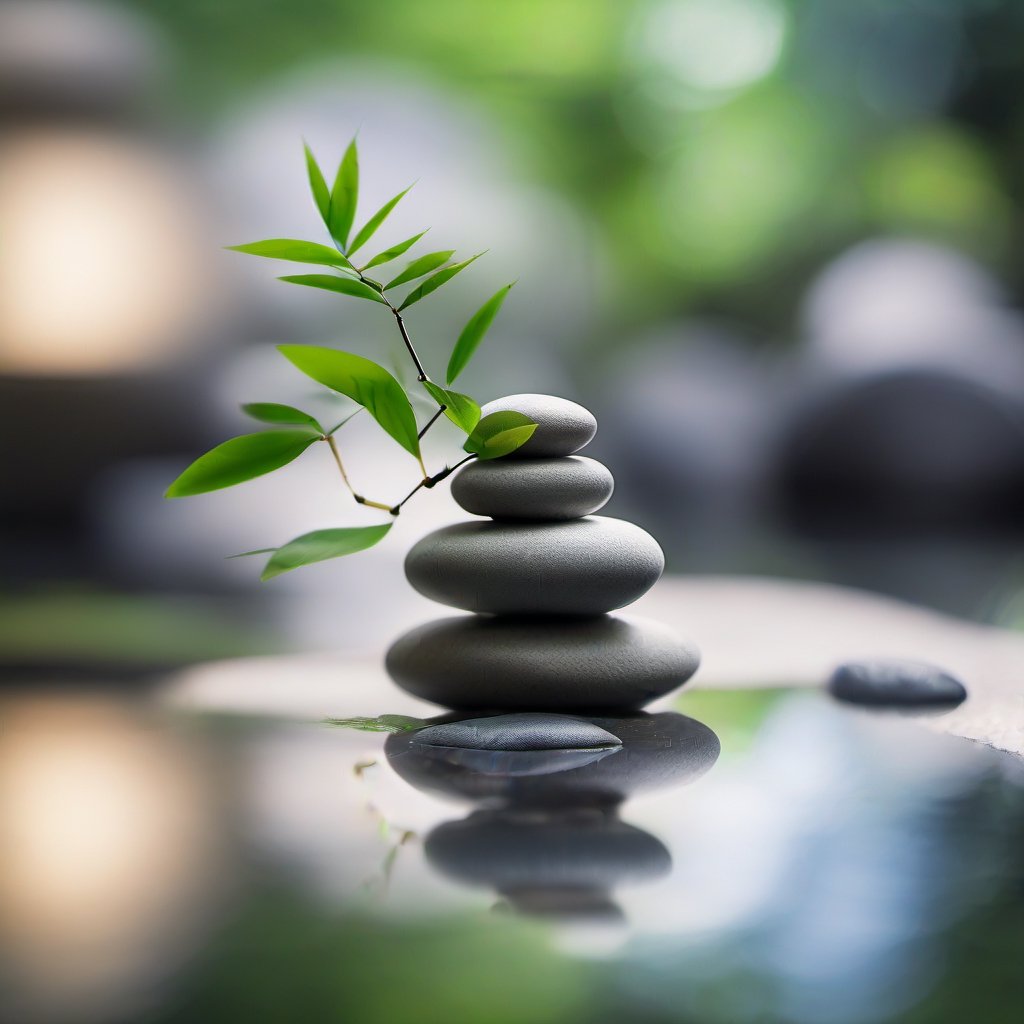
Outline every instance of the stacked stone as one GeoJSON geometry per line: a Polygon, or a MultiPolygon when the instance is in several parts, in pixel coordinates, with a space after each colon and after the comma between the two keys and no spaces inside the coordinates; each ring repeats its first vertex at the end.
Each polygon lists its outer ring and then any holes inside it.
{"type": "Polygon", "coordinates": [[[412,587],[428,598],[476,614],[430,622],[401,637],[388,652],[387,665],[392,677],[406,692],[454,709],[621,711],[636,709],[684,683],[696,670],[700,659],[695,647],[661,624],[608,614],[637,600],[662,576],[665,556],[652,536],[631,523],[594,515],[613,493],[613,477],[600,462],[576,454],[592,439],[598,428],[593,414],[575,403],[545,395],[515,395],[488,404],[481,412],[519,411],[538,424],[532,438],[511,456],[469,464],[453,478],[452,494],[464,510],[490,520],[465,522],[433,532],[411,548],[404,567],[412,587]]]}

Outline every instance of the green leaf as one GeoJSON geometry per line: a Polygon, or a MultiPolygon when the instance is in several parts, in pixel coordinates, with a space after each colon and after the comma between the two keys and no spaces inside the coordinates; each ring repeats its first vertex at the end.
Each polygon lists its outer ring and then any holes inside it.
{"type": "Polygon", "coordinates": [[[171,498],[195,495],[235,485],[268,473],[293,461],[320,436],[320,432],[308,427],[267,431],[239,436],[221,444],[192,463],[169,487],[165,496],[171,498]]]}
{"type": "Polygon", "coordinates": [[[490,414],[482,418],[464,445],[464,450],[477,456],[483,460],[497,458],[511,453],[523,445],[533,435],[537,425],[522,413],[511,411],[502,411],[490,414]]]}
{"type": "Polygon", "coordinates": [[[439,404],[445,406],[445,415],[468,435],[472,434],[480,419],[481,413],[479,405],[469,396],[448,390],[430,381],[424,381],[423,386],[439,404]]]}
{"type": "Polygon", "coordinates": [[[482,460],[488,460],[498,458],[512,453],[528,441],[536,429],[536,424],[531,424],[511,428],[495,435],[487,441],[482,450],[476,454],[482,460]]]}
{"type": "Polygon", "coordinates": [[[385,714],[374,718],[364,717],[340,718],[328,718],[323,720],[325,724],[337,727],[349,728],[361,731],[374,732],[402,733],[420,729],[428,725],[427,721],[403,715],[389,715],[385,714]]]}
{"type": "Polygon", "coordinates": [[[435,291],[468,266],[483,254],[479,253],[460,263],[447,267],[430,277],[407,295],[399,309],[404,309],[435,291]]]}
{"type": "Polygon", "coordinates": [[[309,146],[304,144],[308,177],[312,193],[319,212],[325,224],[329,222],[330,202],[330,193],[321,170],[309,146]]]}
{"type": "Polygon", "coordinates": [[[406,283],[431,272],[446,262],[453,254],[455,250],[449,250],[430,253],[424,255],[410,262],[400,274],[387,283],[386,288],[390,288],[406,283]]]}
{"type": "Polygon", "coordinates": [[[365,407],[360,407],[348,415],[344,418],[332,428],[326,432],[329,437],[334,434],[346,424],[356,416],[365,411],[365,407]]]}
{"type": "Polygon", "coordinates": [[[267,548],[265,549],[255,549],[230,555],[226,556],[226,559],[232,559],[252,556],[262,554],[268,554],[276,552],[277,548],[267,548]]]}
{"type": "Polygon", "coordinates": [[[337,250],[317,243],[300,240],[279,238],[226,247],[230,250],[267,258],[322,265],[334,266],[355,273],[355,269],[347,258],[337,250]]]}
{"type": "Polygon", "coordinates": [[[321,434],[324,434],[323,428],[315,418],[293,407],[284,404],[272,403],[250,403],[242,405],[242,410],[248,415],[259,421],[274,424],[309,426],[321,434]]]}
{"type": "Polygon", "coordinates": [[[411,186],[395,196],[382,206],[367,222],[359,231],[355,237],[348,251],[351,255],[364,245],[372,236],[397,204],[407,193],[411,186]]]}
{"type": "Polygon", "coordinates": [[[497,314],[510,290],[513,285],[509,284],[500,289],[471,317],[458,338],[451,355],[446,372],[446,381],[450,386],[469,362],[497,314]]]}
{"type": "Polygon", "coordinates": [[[346,249],[348,237],[355,215],[358,198],[359,172],[356,140],[352,139],[339,166],[331,192],[328,222],[328,227],[332,237],[342,249],[346,249]]]}
{"type": "Polygon", "coordinates": [[[318,382],[350,398],[366,409],[390,436],[418,459],[420,451],[416,419],[408,397],[399,382],[385,369],[372,361],[357,355],[323,347],[303,345],[280,345],[278,350],[301,371],[318,382]]]}
{"type": "Polygon", "coordinates": [[[346,277],[336,277],[329,275],[296,275],[284,276],[278,279],[287,282],[326,290],[371,300],[379,303],[386,304],[385,300],[377,290],[361,281],[346,277]]]}
{"type": "Polygon", "coordinates": [[[265,581],[302,566],[351,554],[370,548],[383,539],[391,528],[391,522],[377,526],[325,529],[305,534],[277,549],[268,562],[261,575],[261,580],[265,581]]]}
{"type": "Polygon", "coordinates": [[[427,233],[425,229],[424,231],[417,234],[376,255],[362,268],[364,271],[391,261],[402,255],[427,233]]]}

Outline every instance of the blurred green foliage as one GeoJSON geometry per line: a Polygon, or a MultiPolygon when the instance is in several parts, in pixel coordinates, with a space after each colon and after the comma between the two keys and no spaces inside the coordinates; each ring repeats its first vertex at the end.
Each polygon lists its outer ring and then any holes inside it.
{"type": "Polygon", "coordinates": [[[507,138],[520,175],[558,189],[592,223],[613,262],[613,338],[624,322],[645,324],[679,312],[736,314],[760,331],[786,332],[807,277],[823,260],[870,234],[908,232],[944,241],[988,262],[1021,289],[1022,117],[1024,66],[1013,43],[1024,30],[1024,5],[1007,0],[949,0],[931,5],[905,0],[816,0],[511,0],[486,4],[470,0],[385,0],[372,4],[334,0],[154,0],[147,7],[180,48],[182,98],[197,119],[215,118],[241,96],[306,66],[367,61],[412,71],[480,106],[507,138]]]}
{"type": "Polygon", "coordinates": [[[586,980],[593,970],[552,952],[543,928],[504,917],[490,920],[469,915],[398,922],[353,915],[333,915],[284,892],[270,892],[250,902],[217,941],[211,956],[180,993],[178,1006],[154,1019],[161,1021],[260,1022],[336,1021],[369,1024],[503,1024],[593,1020],[597,1001],[586,980]]]}
{"type": "Polygon", "coordinates": [[[183,664],[202,660],[279,652],[285,646],[279,637],[249,620],[235,603],[222,604],[213,599],[186,598],[163,595],[123,594],[89,588],[62,587],[23,593],[0,594],[0,660],[10,665],[27,663],[57,667],[83,663],[134,669],[183,664]]]}
{"type": "Polygon", "coordinates": [[[750,748],[760,727],[771,712],[788,696],[800,692],[789,688],[764,687],[747,689],[688,689],[673,701],[673,709],[696,719],[711,728],[719,738],[723,757],[741,756],[750,748]]]}

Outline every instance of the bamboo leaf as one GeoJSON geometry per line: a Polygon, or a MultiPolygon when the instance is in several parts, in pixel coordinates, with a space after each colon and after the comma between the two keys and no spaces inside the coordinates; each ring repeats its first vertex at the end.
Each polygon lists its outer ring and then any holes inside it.
{"type": "Polygon", "coordinates": [[[483,253],[479,253],[460,263],[447,267],[430,277],[407,295],[399,309],[404,309],[435,291],[476,260],[483,253]]]}
{"type": "Polygon", "coordinates": [[[304,150],[310,187],[318,210],[325,224],[329,222],[330,202],[330,193],[321,170],[309,146],[304,143],[304,150]]]}
{"type": "Polygon", "coordinates": [[[341,161],[331,192],[328,222],[328,227],[332,237],[344,251],[347,246],[347,242],[354,218],[358,199],[359,175],[358,156],[356,140],[352,139],[341,161]]]}
{"type": "Polygon", "coordinates": [[[277,238],[226,247],[231,250],[262,257],[297,262],[338,267],[354,274],[357,273],[349,260],[336,249],[313,242],[283,238],[277,238]]]}
{"type": "Polygon", "coordinates": [[[376,255],[362,268],[364,271],[391,261],[402,255],[427,233],[425,229],[424,231],[417,234],[376,255]]]}
{"type": "Polygon", "coordinates": [[[333,435],[357,415],[366,410],[361,406],[348,415],[326,432],[328,436],[333,435]]]}
{"type": "Polygon", "coordinates": [[[532,424],[514,427],[500,432],[489,439],[481,451],[477,453],[480,460],[488,460],[498,458],[512,453],[528,441],[536,429],[536,424],[532,424]]]}
{"type": "Polygon", "coordinates": [[[374,526],[326,529],[305,534],[277,549],[268,562],[261,575],[261,580],[265,581],[302,566],[351,554],[370,548],[383,539],[392,527],[391,523],[374,526]]]}
{"type": "Polygon", "coordinates": [[[323,723],[332,726],[372,732],[402,733],[420,729],[427,725],[427,721],[402,715],[386,714],[373,718],[361,716],[348,718],[326,718],[323,723]]]}
{"type": "Polygon", "coordinates": [[[533,435],[537,425],[522,413],[511,411],[502,411],[490,414],[482,418],[464,445],[464,450],[486,460],[509,454],[524,444],[533,435]]]}
{"type": "Polygon", "coordinates": [[[389,435],[411,454],[419,458],[420,451],[416,419],[408,397],[401,385],[387,370],[370,360],[357,355],[323,347],[303,345],[280,345],[278,350],[300,370],[314,380],[350,398],[366,409],[389,435]]]}
{"type": "Polygon", "coordinates": [[[500,289],[471,317],[461,333],[453,349],[446,372],[446,382],[450,385],[466,367],[496,316],[513,285],[509,284],[500,289]]]}
{"type": "Polygon", "coordinates": [[[480,406],[469,396],[448,390],[431,381],[424,381],[423,386],[439,404],[445,406],[445,415],[468,435],[472,434],[480,419],[481,413],[480,406]]]}
{"type": "Polygon", "coordinates": [[[406,283],[431,272],[445,263],[453,254],[455,250],[449,250],[430,253],[424,255],[410,262],[400,274],[387,283],[386,288],[391,288],[406,283]]]}
{"type": "Polygon", "coordinates": [[[380,292],[364,282],[347,277],[337,277],[329,275],[289,275],[278,279],[290,283],[332,291],[381,303],[386,303],[380,292]]]}
{"type": "Polygon", "coordinates": [[[250,403],[242,405],[242,409],[246,414],[259,421],[272,424],[307,426],[312,428],[322,435],[324,432],[323,428],[315,418],[293,407],[284,404],[272,403],[250,403]]]}
{"type": "Polygon", "coordinates": [[[360,248],[369,240],[397,204],[409,191],[410,186],[392,198],[377,211],[357,233],[349,249],[349,254],[355,253],[360,248]]]}
{"type": "Polygon", "coordinates": [[[196,495],[242,483],[275,470],[291,462],[319,438],[321,432],[308,428],[290,428],[239,436],[223,443],[205,454],[190,465],[169,487],[165,496],[171,498],[196,495]]]}

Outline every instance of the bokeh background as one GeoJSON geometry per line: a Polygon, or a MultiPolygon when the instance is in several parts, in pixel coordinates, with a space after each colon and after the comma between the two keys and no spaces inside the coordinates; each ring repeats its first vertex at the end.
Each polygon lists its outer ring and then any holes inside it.
{"type": "MultiPolygon", "coordinates": [[[[413,179],[418,183],[378,237],[389,244],[429,225],[433,246],[489,254],[409,319],[428,364],[440,370],[462,322],[502,282],[519,282],[463,383],[480,400],[522,390],[566,394],[595,409],[602,427],[592,452],[612,468],[619,487],[609,511],[647,525],[665,546],[671,572],[798,576],[869,588],[989,622],[1017,623],[1024,572],[1018,544],[1024,501],[1024,276],[1021,227],[1024,190],[1024,7],[1009,0],[813,0],[532,0],[351,3],[346,0],[156,0],[140,3],[9,0],[0,4],[0,430],[3,455],[0,656],[12,665],[160,665],[246,651],[380,644],[409,602],[400,559],[414,537],[461,514],[444,494],[421,495],[381,550],[258,585],[256,564],[223,555],[281,543],[309,529],[369,521],[347,498],[319,446],[297,465],[231,492],[166,503],[162,489],[195,455],[245,427],[237,404],[254,400],[323,402],[272,349],[285,340],[338,344],[408,373],[394,325],[361,302],[278,285],[273,264],[222,251],[225,245],[277,235],[321,239],[300,149],[306,138],[330,172],[358,130],[363,164],[363,217],[413,179]]],[[[362,490],[390,497],[404,493],[414,472],[370,423],[346,427],[345,446],[362,490]]],[[[439,465],[458,448],[441,430],[430,457],[439,465]]]]}
{"type": "MultiPolygon", "coordinates": [[[[371,304],[277,284],[282,268],[223,248],[275,235],[323,240],[305,179],[304,138],[329,172],[358,131],[364,217],[413,180],[417,184],[375,239],[389,244],[430,226],[431,248],[489,253],[408,317],[419,349],[437,376],[465,319],[504,282],[519,282],[460,385],[481,400],[522,391],[564,394],[595,410],[601,429],[590,450],[618,480],[609,512],[650,528],[675,574],[803,579],[866,589],[1014,630],[1024,625],[1024,3],[1004,0],[0,0],[0,1021],[21,1024],[272,1021],[563,1022],[868,1024],[1019,1020],[1024,796],[1019,762],[897,718],[859,716],[816,693],[783,689],[687,691],[673,706],[717,732],[722,756],[704,781],[611,810],[666,872],[645,889],[643,864],[588,840],[591,858],[564,855],[562,823],[602,824],[586,802],[553,813],[554,837],[521,857],[564,897],[560,866],[594,870],[625,923],[568,934],[510,914],[495,885],[473,885],[428,863],[430,835],[473,814],[411,787],[383,763],[380,735],[324,727],[322,714],[430,713],[383,683],[381,650],[412,618],[437,614],[404,583],[401,559],[419,535],[463,516],[443,487],[416,497],[379,548],[258,583],[258,564],[226,554],[280,544],[310,529],[379,521],[349,500],[322,445],[280,472],[229,491],[170,502],[163,490],[196,455],[247,427],[239,403],[284,400],[330,417],[346,404],[314,389],[273,350],[282,341],[338,345],[412,378],[393,323],[371,304]],[[217,660],[273,652],[314,652],[307,659],[217,660]]],[[[340,437],[353,477],[365,493],[393,500],[415,482],[412,462],[361,416],[340,437]]],[[[737,655],[798,649],[826,613],[779,623],[809,593],[783,604],[761,632],[737,629],[737,655]]],[[[443,422],[427,438],[431,468],[458,454],[458,436],[443,422]]],[[[471,849],[471,882],[491,866],[471,849]]]]}

